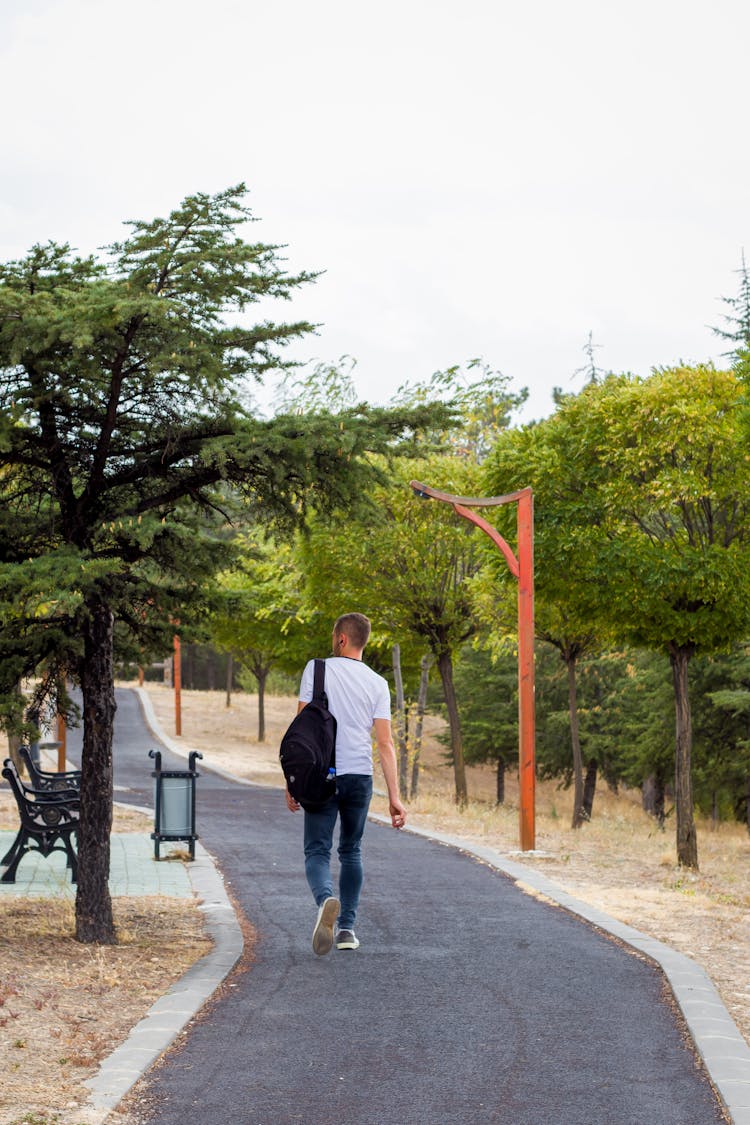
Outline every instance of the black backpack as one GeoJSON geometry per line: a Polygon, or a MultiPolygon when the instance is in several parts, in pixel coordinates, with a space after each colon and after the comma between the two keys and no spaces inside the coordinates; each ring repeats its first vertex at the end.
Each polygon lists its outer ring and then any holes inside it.
{"type": "Polygon", "coordinates": [[[315,811],[335,794],[335,758],[336,720],[328,709],[328,700],[324,689],[325,679],[325,660],[315,659],[313,698],[295,717],[285,733],[280,744],[280,761],[290,794],[308,811],[315,811]]]}

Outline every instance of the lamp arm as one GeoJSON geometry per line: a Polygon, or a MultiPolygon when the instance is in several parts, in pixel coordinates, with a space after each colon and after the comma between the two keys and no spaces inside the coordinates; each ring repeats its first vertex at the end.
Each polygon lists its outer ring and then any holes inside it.
{"type": "Polygon", "coordinates": [[[485,532],[502,553],[513,576],[518,579],[520,575],[520,569],[519,562],[508,544],[496,529],[485,520],[459,503],[454,502],[453,507],[456,512],[485,532]]]}

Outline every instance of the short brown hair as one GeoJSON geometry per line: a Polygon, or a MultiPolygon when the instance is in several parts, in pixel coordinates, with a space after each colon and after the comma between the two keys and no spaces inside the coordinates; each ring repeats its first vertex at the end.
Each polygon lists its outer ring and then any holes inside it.
{"type": "Polygon", "coordinates": [[[371,631],[371,621],[363,614],[355,612],[341,615],[334,624],[334,633],[346,633],[355,648],[364,649],[369,639],[371,631]]]}

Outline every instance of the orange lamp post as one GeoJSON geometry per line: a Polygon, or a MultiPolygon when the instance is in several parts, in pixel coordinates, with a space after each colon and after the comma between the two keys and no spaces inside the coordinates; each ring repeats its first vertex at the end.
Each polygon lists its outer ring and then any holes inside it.
{"type": "Polygon", "coordinates": [[[451,504],[457,513],[485,532],[502,553],[510,571],[518,581],[518,650],[519,728],[520,847],[523,852],[535,850],[535,700],[534,633],[533,508],[533,493],[529,487],[503,496],[483,498],[459,497],[429,487],[417,481],[410,481],[410,487],[420,498],[433,499],[451,504]],[[475,507],[501,506],[510,503],[517,503],[517,556],[496,529],[471,509],[475,507]]]}
{"type": "Polygon", "coordinates": [[[181,643],[179,635],[175,633],[173,639],[174,656],[173,661],[173,676],[175,711],[175,735],[180,737],[182,732],[181,727],[181,643]]]}
{"type": "Polygon", "coordinates": [[[65,772],[67,768],[67,727],[65,715],[58,713],[56,717],[56,734],[58,762],[57,766],[58,772],[65,772]]]}

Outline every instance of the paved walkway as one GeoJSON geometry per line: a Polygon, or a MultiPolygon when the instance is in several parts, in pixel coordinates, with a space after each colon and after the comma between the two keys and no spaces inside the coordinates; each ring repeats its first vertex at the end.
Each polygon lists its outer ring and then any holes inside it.
{"type": "MultiPolygon", "coordinates": [[[[145,895],[192,896],[193,889],[187,866],[180,861],[153,862],[154,845],[148,833],[112,834],[109,888],[112,896],[140,896],[145,895]]],[[[56,851],[46,859],[35,851],[27,854],[21,861],[13,884],[0,883],[0,896],[12,895],[75,898],[75,887],[71,882],[64,854],[56,851]]],[[[0,832],[0,855],[4,855],[15,837],[15,832],[0,832]]]]}
{"type": "MultiPolygon", "coordinates": [[[[366,837],[367,877],[358,931],[364,943],[359,951],[316,959],[308,948],[314,913],[301,866],[301,819],[287,813],[279,792],[230,782],[205,770],[198,783],[198,830],[258,934],[251,971],[232,976],[229,988],[196,1019],[184,1044],[148,1076],[149,1125],[203,1124],[310,1125],[402,1123],[416,1125],[497,1122],[517,1125],[705,1125],[726,1120],[680,1028],[660,971],[566,912],[524,894],[513,880],[516,867],[529,885],[535,874],[490,852],[476,858],[428,839],[371,824],[366,837]]],[[[708,1030],[725,1045],[726,1073],[715,1075],[738,1125],[750,1124],[750,1056],[706,978],[690,960],[674,953],[673,973],[682,1008],[713,1024],[708,1030]]],[[[145,729],[135,693],[118,693],[115,769],[120,798],[142,806],[149,803],[152,735],[145,729]]],[[[237,956],[236,931],[220,955],[225,972],[237,956]]],[[[550,897],[568,898],[539,875],[550,897]]],[[[93,1091],[101,1106],[109,1096],[106,1086],[93,1091]]],[[[673,953],[653,941],[646,953],[673,953]]],[[[605,929],[611,920],[600,914],[592,919],[605,929]]],[[[228,922],[226,898],[216,915],[228,922]]],[[[569,899],[565,905],[582,915],[581,905],[569,899]]],[[[644,936],[628,929],[631,945],[644,936]]],[[[180,766],[167,755],[164,768],[180,766]]]]}

